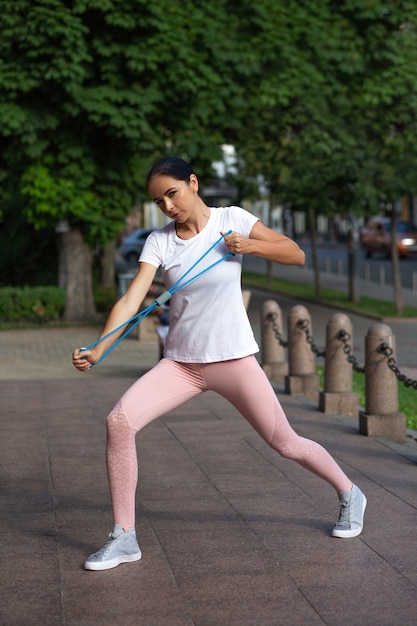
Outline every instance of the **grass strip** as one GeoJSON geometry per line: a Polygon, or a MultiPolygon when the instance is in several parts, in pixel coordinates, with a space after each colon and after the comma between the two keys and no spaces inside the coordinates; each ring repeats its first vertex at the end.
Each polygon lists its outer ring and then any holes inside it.
{"type": "MultiPolygon", "coordinates": [[[[415,389],[411,387],[407,387],[402,383],[398,381],[398,397],[399,411],[406,416],[407,427],[414,430],[417,430],[417,393],[415,389]]],[[[353,371],[352,386],[353,392],[358,394],[359,402],[359,406],[365,407],[365,378],[364,374],[353,371]]],[[[323,389],[324,385],[324,366],[318,365],[316,368],[316,372],[320,379],[320,388],[323,389]]]]}
{"type": "Polygon", "coordinates": [[[333,307],[351,311],[351,312],[364,315],[371,315],[380,318],[395,318],[399,319],[410,318],[417,318],[417,307],[404,306],[403,315],[397,315],[394,303],[387,301],[379,300],[362,295],[357,303],[349,302],[348,294],[326,288],[322,288],[320,296],[316,295],[314,285],[296,282],[285,279],[275,278],[269,279],[266,275],[243,271],[242,279],[245,284],[294,297],[300,299],[312,300],[333,307]]]}

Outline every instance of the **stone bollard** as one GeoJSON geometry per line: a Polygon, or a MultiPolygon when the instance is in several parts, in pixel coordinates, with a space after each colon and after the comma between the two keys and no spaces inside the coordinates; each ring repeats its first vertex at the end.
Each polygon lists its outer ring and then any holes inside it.
{"type": "Polygon", "coordinates": [[[325,413],[331,413],[345,416],[358,418],[359,414],[359,403],[358,394],[352,392],[352,365],[348,362],[347,357],[343,350],[344,345],[338,337],[341,331],[347,333],[352,337],[352,326],[348,316],[342,313],[336,313],[329,319],[326,329],[325,365],[324,390],[320,392],[319,399],[319,409],[325,413]]]}
{"type": "Polygon", "coordinates": [[[288,316],[288,354],[289,372],[285,379],[285,391],[290,395],[302,395],[314,401],[318,402],[319,388],[319,378],[315,373],[315,360],[314,355],[308,342],[305,333],[298,325],[299,320],[308,320],[310,336],[312,333],[311,317],[306,308],[300,304],[292,307],[288,316]]]}
{"type": "Polygon", "coordinates": [[[263,302],[262,309],[261,344],[262,348],[262,366],[269,379],[274,381],[281,385],[284,385],[285,377],[288,372],[288,365],[285,360],[285,350],[276,337],[271,317],[273,315],[275,327],[282,336],[282,316],[281,309],[277,302],[271,300],[263,302]]]}
{"type": "Polygon", "coordinates": [[[385,342],[392,350],[395,359],[395,338],[389,326],[381,323],[377,323],[370,327],[365,338],[365,411],[360,413],[359,426],[362,434],[374,437],[382,437],[400,443],[404,443],[406,439],[406,417],[399,412],[398,401],[398,382],[394,372],[388,368],[386,356],[377,349],[385,342]]]}

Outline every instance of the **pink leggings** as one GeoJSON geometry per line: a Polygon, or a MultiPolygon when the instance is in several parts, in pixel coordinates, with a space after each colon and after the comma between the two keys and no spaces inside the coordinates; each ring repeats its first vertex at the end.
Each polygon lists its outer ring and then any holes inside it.
{"type": "Polygon", "coordinates": [[[253,355],[242,359],[204,364],[191,364],[174,362],[164,358],[151,370],[134,383],[121,398],[107,418],[107,465],[114,521],[126,529],[135,526],[135,497],[138,469],[135,440],[136,433],[152,421],[205,391],[212,390],[226,398],[246,419],[266,442],[284,457],[294,460],[329,483],[339,492],[351,489],[351,482],[335,461],[323,447],[311,440],[298,436],[291,427],[268,379],[253,355]]]}

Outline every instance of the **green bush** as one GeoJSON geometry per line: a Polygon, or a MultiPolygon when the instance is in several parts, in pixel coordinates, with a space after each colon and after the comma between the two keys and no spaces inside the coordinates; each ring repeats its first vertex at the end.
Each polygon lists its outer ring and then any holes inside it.
{"type": "Polygon", "coordinates": [[[64,308],[66,294],[64,289],[53,286],[40,286],[36,287],[6,287],[0,288],[0,323],[19,323],[23,322],[38,323],[44,323],[60,319],[64,308]]]}

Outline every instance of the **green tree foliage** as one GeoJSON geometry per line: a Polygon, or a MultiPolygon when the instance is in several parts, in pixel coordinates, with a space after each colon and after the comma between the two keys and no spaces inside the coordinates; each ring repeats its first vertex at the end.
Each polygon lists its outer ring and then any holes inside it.
{"type": "Polygon", "coordinates": [[[225,115],[230,87],[221,70],[228,61],[228,45],[222,45],[221,29],[226,23],[226,12],[218,13],[220,2],[199,11],[189,2],[99,1],[66,3],[60,0],[16,0],[2,3],[1,75],[2,101],[0,108],[4,146],[3,158],[6,167],[12,167],[26,176],[23,182],[26,194],[34,198],[30,219],[44,224],[48,215],[45,197],[41,205],[37,200],[48,179],[50,224],[67,217],[83,225],[84,234],[91,240],[113,236],[143,185],[143,176],[152,158],[170,150],[207,165],[217,152],[221,136],[219,120],[225,115]],[[67,200],[75,191],[80,198],[71,202],[67,200]],[[100,220],[97,224],[97,206],[100,206],[100,220]]]}
{"type": "Polygon", "coordinates": [[[417,183],[414,176],[416,152],[417,72],[417,40],[416,29],[417,9],[414,2],[385,2],[378,0],[313,3],[293,0],[283,3],[266,0],[252,9],[258,18],[248,22],[258,26],[248,29],[251,46],[262,56],[263,66],[257,81],[252,81],[242,126],[247,132],[238,134],[238,151],[248,171],[264,175],[272,192],[294,206],[313,206],[322,211],[355,208],[361,212],[367,207],[378,211],[380,200],[397,198],[404,191],[415,191],[417,183]]]}
{"type": "Polygon", "coordinates": [[[417,5],[411,1],[354,0],[314,3],[303,0],[290,0],[284,4],[266,0],[250,7],[254,19],[248,19],[247,36],[251,46],[262,57],[263,65],[256,80],[251,80],[246,108],[242,110],[242,130],[235,141],[245,179],[251,173],[263,176],[272,195],[285,204],[311,212],[357,214],[379,212],[383,203],[391,203],[403,194],[417,192],[416,164],[417,154],[417,5]]]}
{"type": "Polygon", "coordinates": [[[214,0],[203,4],[188,0],[159,0],[153,3],[136,0],[3,0],[0,18],[0,176],[3,198],[24,197],[26,218],[38,228],[54,229],[65,222],[71,230],[58,234],[61,284],[67,286],[67,318],[91,318],[91,249],[112,239],[135,200],[144,197],[143,178],[150,163],[163,154],[174,153],[190,159],[203,177],[208,175],[221,143],[228,141],[236,146],[245,183],[262,174],[272,195],[289,206],[328,213],[379,210],[381,202],[389,203],[405,192],[415,192],[417,87],[416,8],[414,0],[338,0],[314,3],[307,0],[214,0]]]}
{"type": "MultiPolygon", "coordinates": [[[[143,176],[153,160],[165,153],[173,152],[191,159],[202,172],[208,172],[212,161],[218,154],[234,91],[232,75],[240,60],[231,41],[224,34],[233,23],[226,2],[218,0],[202,8],[187,0],[180,3],[167,0],[150,3],[143,0],[78,0],[70,3],[63,0],[4,0],[0,17],[1,36],[0,43],[0,116],[2,147],[0,166],[3,197],[21,192],[27,200],[27,219],[37,227],[55,228],[63,220],[79,231],[88,245],[105,244],[120,228],[135,199],[143,195],[143,176]]],[[[75,317],[91,317],[93,311],[83,311],[79,302],[75,317]]],[[[84,258],[78,280],[88,271],[90,259],[84,258]]],[[[70,255],[64,255],[67,263],[75,263],[70,255]]]]}

